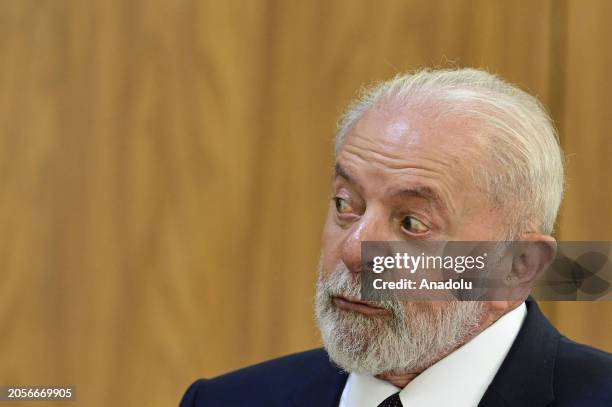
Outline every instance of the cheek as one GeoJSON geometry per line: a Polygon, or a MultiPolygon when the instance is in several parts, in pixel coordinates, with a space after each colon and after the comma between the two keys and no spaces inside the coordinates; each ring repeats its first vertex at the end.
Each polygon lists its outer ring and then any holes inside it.
{"type": "Polygon", "coordinates": [[[335,215],[333,207],[329,209],[323,230],[322,239],[322,253],[321,257],[322,261],[322,271],[325,275],[331,273],[336,267],[340,260],[342,234],[342,230],[336,223],[334,219],[335,215]]]}
{"type": "Polygon", "coordinates": [[[329,245],[329,244],[334,238],[334,230],[337,226],[334,220],[334,215],[333,211],[334,209],[330,207],[327,214],[326,219],[323,230],[322,239],[322,245],[324,252],[329,245]]]}

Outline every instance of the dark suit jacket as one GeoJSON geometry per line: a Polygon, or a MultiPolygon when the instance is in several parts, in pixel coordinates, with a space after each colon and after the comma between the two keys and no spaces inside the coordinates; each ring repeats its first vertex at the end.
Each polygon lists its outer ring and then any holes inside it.
{"type": "MultiPolygon", "coordinates": [[[[483,407],[512,406],[591,406],[612,407],[612,355],[572,341],[560,335],[543,315],[535,302],[527,301],[528,312],[522,327],[506,358],[479,404],[483,407]]],[[[230,406],[311,406],[315,407],[337,406],[348,375],[332,364],[324,350],[317,349],[266,362],[212,379],[201,379],[192,384],[182,399],[180,407],[230,406]]],[[[609,325],[609,320],[601,322],[609,325]]]]}

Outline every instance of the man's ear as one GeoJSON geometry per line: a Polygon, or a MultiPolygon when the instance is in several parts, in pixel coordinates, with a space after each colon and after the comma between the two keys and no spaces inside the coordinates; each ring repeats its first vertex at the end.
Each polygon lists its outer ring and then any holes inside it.
{"type": "Polygon", "coordinates": [[[521,237],[521,241],[516,241],[512,243],[511,266],[505,282],[504,294],[508,298],[496,300],[487,301],[489,309],[499,314],[500,316],[515,308],[522,303],[529,294],[537,279],[547,268],[554,259],[556,254],[557,244],[556,240],[551,236],[534,233],[530,233],[521,237]]]}
{"type": "Polygon", "coordinates": [[[557,246],[556,240],[552,236],[535,233],[529,233],[522,236],[520,242],[516,242],[516,246],[511,271],[508,277],[510,285],[523,286],[527,285],[532,286],[540,275],[551,263],[555,257],[557,246]]]}

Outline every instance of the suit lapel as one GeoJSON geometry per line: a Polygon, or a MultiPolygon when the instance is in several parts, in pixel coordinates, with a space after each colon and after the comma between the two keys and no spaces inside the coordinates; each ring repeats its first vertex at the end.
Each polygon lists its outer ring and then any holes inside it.
{"type": "Polygon", "coordinates": [[[327,359],[312,368],[308,373],[307,379],[294,391],[292,399],[294,406],[307,407],[337,407],[343,390],[347,380],[348,374],[335,366],[327,359]]]}
{"type": "Polygon", "coordinates": [[[554,400],[553,385],[554,363],[560,336],[558,332],[548,321],[541,312],[535,301],[528,299],[526,303],[528,312],[522,327],[506,358],[502,364],[497,374],[480,402],[479,407],[513,406],[538,407],[544,406],[554,400]]]}

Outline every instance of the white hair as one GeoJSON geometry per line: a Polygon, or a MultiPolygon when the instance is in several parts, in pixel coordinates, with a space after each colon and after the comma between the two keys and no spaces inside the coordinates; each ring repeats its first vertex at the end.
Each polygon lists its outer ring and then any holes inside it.
{"type": "Polygon", "coordinates": [[[331,359],[345,371],[375,375],[385,373],[395,373],[400,374],[417,371],[427,368],[475,335],[484,316],[483,303],[474,301],[449,301],[444,308],[432,307],[427,301],[420,303],[406,303],[406,309],[399,300],[378,301],[377,305],[387,309],[391,315],[383,318],[373,318],[354,312],[338,309],[332,302],[332,296],[341,295],[347,298],[360,298],[360,283],[347,268],[335,271],[325,278],[320,270],[315,300],[315,313],[325,347],[331,359]]]}
{"type": "Polygon", "coordinates": [[[434,107],[440,115],[471,119],[476,124],[475,141],[480,150],[479,158],[485,163],[473,165],[472,170],[476,185],[488,195],[493,203],[509,211],[509,233],[514,237],[523,233],[531,226],[546,234],[552,233],[564,190],[563,156],[554,126],[548,114],[536,98],[494,75],[482,70],[463,68],[465,69],[422,70],[412,73],[398,75],[392,79],[364,89],[359,97],[351,104],[339,121],[335,149],[338,155],[348,133],[363,114],[372,107],[390,104],[409,109],[429,109],[434,107]]]}

